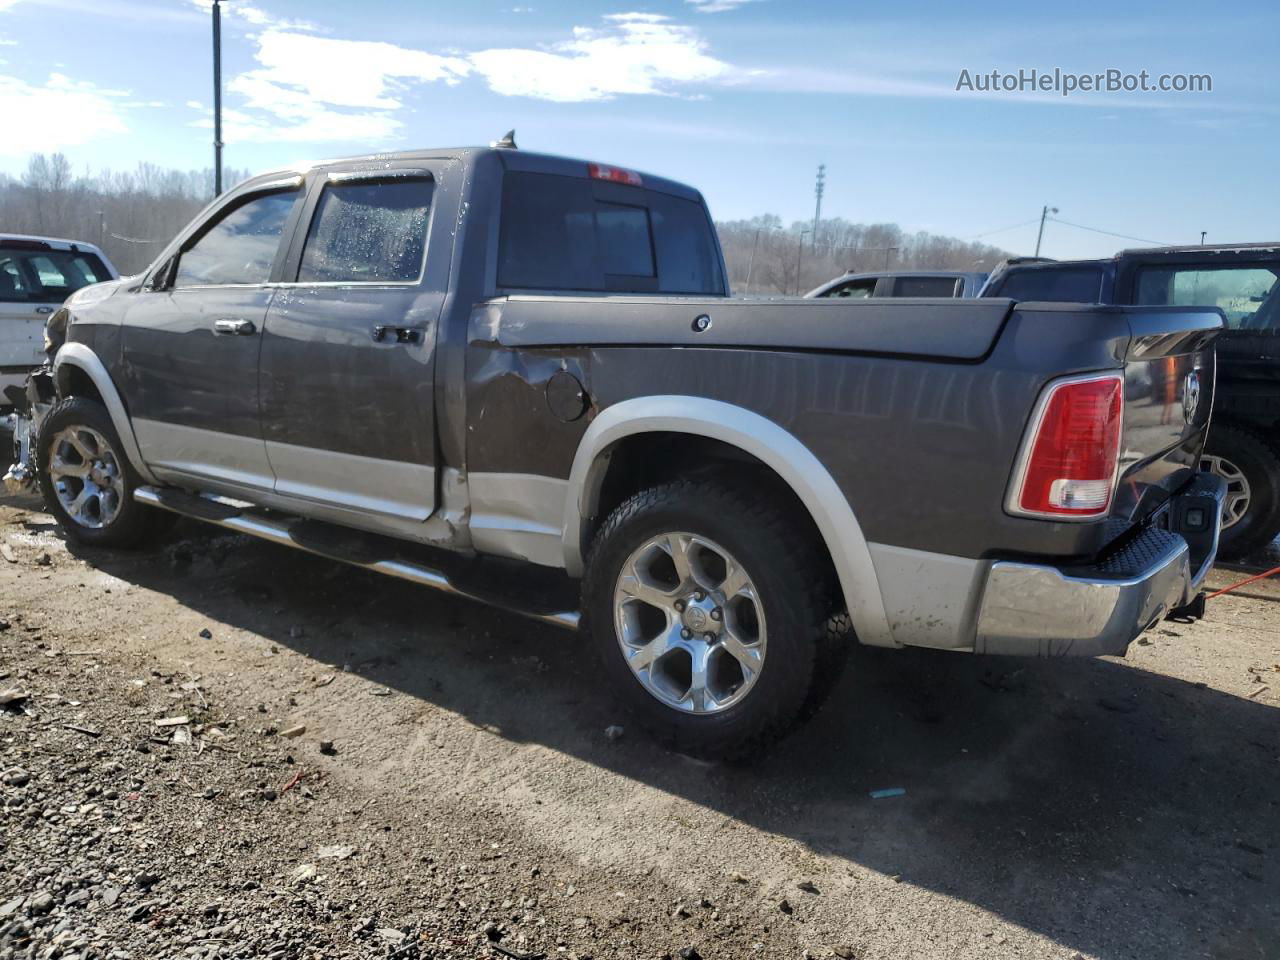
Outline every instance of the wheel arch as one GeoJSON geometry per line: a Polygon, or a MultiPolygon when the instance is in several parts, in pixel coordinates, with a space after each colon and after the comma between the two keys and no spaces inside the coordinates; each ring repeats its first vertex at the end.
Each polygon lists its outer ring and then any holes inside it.
{"type": "Polygon", "coordinates": [[[148,484],[158,483],[145,464],[122,399],[104,364],[88,346],[82,343],[68,342],[60,347],[54,359],[54,380],[59,396],[88,395],[102,403],[110,417],[131,465],[148,484]],[[93,390],[87,390],[86,383],[92,386],[93,390]]]}
{"type": "Polygon", "coordinates": [[[795,496],[814,522],[836,573],[853,626],[862,644],[895,647],[870,550],[860,525],[848,501],[826,468],[802,442],[775,422],[742,407],[707,398],[673,395],[629,399],[608,407],[592,422],[579,444],[571,470],[566,497],[562,543],[565,570],[575,577],[583,575],[586,534],[597,508],[613,451],[626,439],[653,433],[682,434],[712,439],[744,453],[767,467],[795,496]]]}

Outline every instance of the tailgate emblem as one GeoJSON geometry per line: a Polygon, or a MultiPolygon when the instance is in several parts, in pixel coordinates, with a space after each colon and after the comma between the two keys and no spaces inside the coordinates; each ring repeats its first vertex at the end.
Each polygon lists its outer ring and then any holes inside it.
{"type": "Polygon", "coordinates": [[[1184,419],[1188,424],[1193,421],[1199,404],[1201,388],[1198,372],[1193,370],[1187,374],[1184,382],[1183,399],[1183,409],[1184,419]]]}

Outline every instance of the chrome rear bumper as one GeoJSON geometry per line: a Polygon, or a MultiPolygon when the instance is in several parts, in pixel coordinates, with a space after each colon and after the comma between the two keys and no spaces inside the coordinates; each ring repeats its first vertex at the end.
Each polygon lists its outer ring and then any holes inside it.
{"type": "Polygon", "coordinates": [[[1123,655],[1134,639],[1173,610],[1191,602],[1212,565],[1217,551],[1219,520],[1226,485],[1218,478],[1199,473],[1187,491],[1175,498],[1170,513],[1173,529],[1150,527],[1105,560],[1091,567],[1074,568],[1001,561],[992,564],[979,612],[974,650],[980,653],[1038,656],[1080,656],[1123,655]],[[1193,532],[1189,525],[1200,515],[1195,511],[1208,511],[1210,526],[1193,532]]]}

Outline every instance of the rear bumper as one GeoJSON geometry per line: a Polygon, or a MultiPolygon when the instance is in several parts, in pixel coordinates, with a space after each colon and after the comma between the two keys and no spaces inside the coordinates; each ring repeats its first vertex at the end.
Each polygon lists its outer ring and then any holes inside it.
{"type": "Polygon", "coordinates": [[[1069,568],[1014,562],[996,562],[991,566],[978,615],[974,651],[982,653],[1039,656],[1080,656],[1123,655],[1135,638],[1171,611],[1191,601],[1215,560],[1225,483],[1215,476],[1200,473],[1170,504],[1168,529],[1152,526],[1095,566],[1069,568]]]}

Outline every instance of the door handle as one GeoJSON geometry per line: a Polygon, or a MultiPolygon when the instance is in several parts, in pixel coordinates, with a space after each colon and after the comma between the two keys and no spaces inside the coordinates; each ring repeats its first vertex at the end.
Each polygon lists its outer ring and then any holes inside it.
{"type": "Polygon", "coordinates": [[[36,307],[35,313],[41,315],[47,315],[52,313],[54,308],[49,306],[36,307]]]}
{"type": "Polygon", "coordinates": [[[371,337],[376,342],[388,341],[403,344],[412,344],[421,342],[423,331],[413,327],[398,327],[378,324],[371,329],[371,337]]]}
{"type": "Polygon", "coordinates": [[[243,336],[252,335],[256,332],[256,326],[252,321],[244,319],[220,319],[214,322],[214,334],[243,336]]]}

